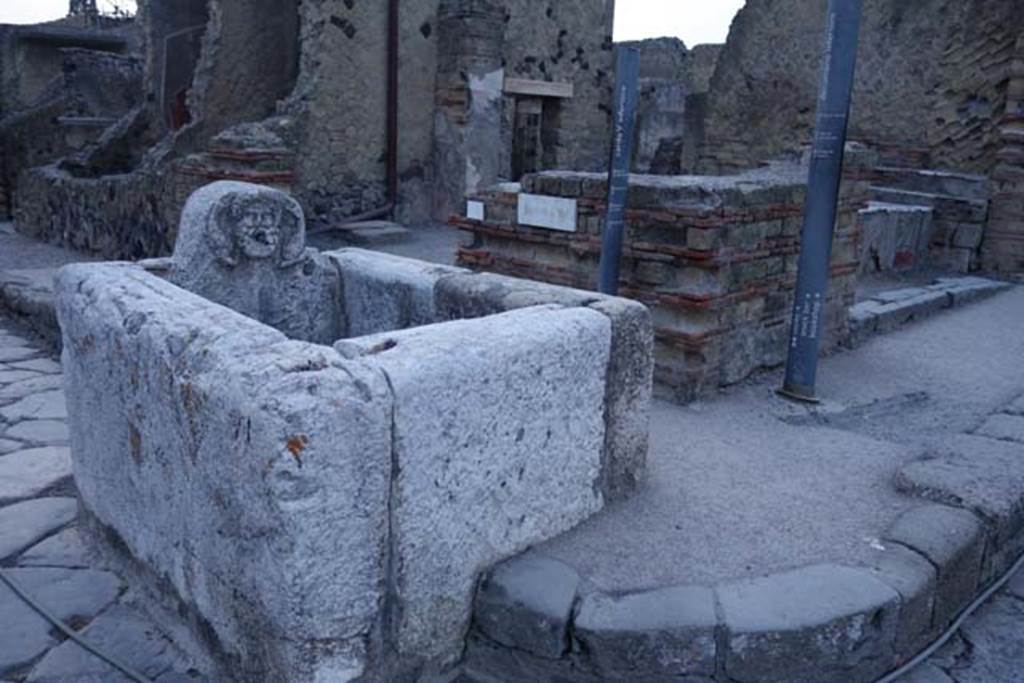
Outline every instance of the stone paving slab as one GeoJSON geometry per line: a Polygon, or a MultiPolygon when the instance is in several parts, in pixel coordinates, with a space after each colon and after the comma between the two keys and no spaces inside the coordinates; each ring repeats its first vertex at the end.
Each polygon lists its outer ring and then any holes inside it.
{"type": "Polygon", "coordinates": [[[1024,394],[1014,401],[1006,408],[1004,412],[1015,415],[1024,415],[1024,394]]]}
{"type": "Polygon", "coordinates": [[[67,410],[63,391],[58,389],[28,395],[14,403],[0,409],[0,417],[10,422],[15,422],[23,420],[65,420],[67,416],[67,410]]]}
{"type": "Polygon", "coordinates": [[[7,364],[13,368],[37,372],[47,374],[58,374],[62,371],[59,363],[48,358],[36,358],[38,359],[11,362],[7,364]]]}
{"type": "Polygon", "coordinates": [[[1021,638],[1021,628],[1024,623],[1024,602],[1014,598],[1002,597],[982,606],[964,626],[961,632],[963,638],[969,645],[969,656],[963,657],[951,667],[949,672],[957,683],[1013,683],[1024,680],[1024,649],[1021,638]]]}
{"type": "Polygon", "coordinates": [[[72,498],[37,498],[0,508],[0,561],[10,557],[34,544],[43,538],[73,521],[77,514],[77,501],[72,498]]]}
{"type": "MultiPolygon", "coordinates": [[[[54,568],[18,568],[3,571],[24,591],[57,617],[73,628],[79,628],[93,618],[117,598],[122,588],[121,580],[109,572],[89,570],[73,570],[54,568]]],[[[27,605],[4,584],[0,584],[0,614],[4,615],[3,637],[0,637],[0,676],[15,674],[59,642],[50,623],[27,605]]]]}
{"type": "Polygon", "coordinates": [[[0,402],[17,400],[26,398],[33,394],[50,390],[62,390],[62,377],[58,375],[41,375],[33,377],[26,377],[18,381],[13,381],[0,388],[0,402]]]}
{"type": "Polygon", "coordinates": [[[0,363],[0,384],[6,385],[39,377],[41,373],[26,370],[4,369],[10,367],[0,363]]]}
{"type": "MultiPolygon", "coordinates": [[[[87,642],[151,679],[157,679],[181,664],[182,656],[174,650],[172,643],[146,618],[137,611],[122,605],[115,605],[92,621],[80,634],[87,642]]],[[[60,683],[66,681],[118,682],[131,680],[116,669],[69,639],[48,652],[39,663],[35,665],[26,679],[27,683],[60,683]]]]}
{"type": "Polygon", "coordinates": [[[80,530],[76,527],[70,527],[46,539],[24,551],[17,559],[18,566],[27,567],[60,567],[73,569],[78,568],[103,568],[91,556],[81,536],[80,530]]]}
{"type": "Polygon", "coordinates": [[[998,414],[992,416],[978,429],[976,433],[996,439],[1024,444],[1024,416],[1005,414],[998,414]]]}
{"type": "Polygon", "coordinates": [[[65,420],[24,420],[7,429],[2,435],[4,438],[15,439],[32,444],[56,446],[66,446],[70,440],[68,430],[65,420]]]}
{"type": "Polygon", "coordinates": [[[0,457],[0,506],[33,497],[70,480],[72,476],[72,465],[70,449],[63,447],[44,447],[19,451],[0,457]]]}

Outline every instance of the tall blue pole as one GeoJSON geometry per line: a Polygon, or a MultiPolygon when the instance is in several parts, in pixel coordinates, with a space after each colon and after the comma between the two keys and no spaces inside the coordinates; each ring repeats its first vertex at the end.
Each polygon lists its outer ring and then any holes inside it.
{"type": "Polygon", "coordinates": [[[638,91],[639,64],[640,54],[638,48],[620,47],[618,51],[616,86],[613,113],[613,135],[607,197],[607,210],[600,264],[599,292],[612,295],[617,295],[624,235],[625,214],[628,192],[628,186],[633,147],[638,91]]]}
{"type": "Polygon", "coordinates": [[[817,111],[817,118],[811,158],[794,305],[783,395],[799,400],[815,401],[815,387],[822,332],[822,325],[830,270],[831,254],[856,61],[861,17],[862,0],[829,0],[827,16],[827,33],[817,111]]]}

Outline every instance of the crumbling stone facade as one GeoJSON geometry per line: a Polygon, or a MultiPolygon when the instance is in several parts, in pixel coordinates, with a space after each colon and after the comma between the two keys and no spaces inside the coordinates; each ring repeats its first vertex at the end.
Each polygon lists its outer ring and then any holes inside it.
{"type": "MultiPolygon", "coordinates": [[[[1020,3],[993,0],[902,2],[895,0],[865,0],[850,135],[853,140],[893,149],[897,161],[915,156],[934,167],[986,174],[995,166],[998,120],[1005,108],[1008,70],[1020,27],[1020,3]]],[[[700,164],[701,172],[722,172],[755,166],[760,162],[800,150],[810,137],[814,117],[825,4],[806,0],[749,0],[735,19],[712,83],[706,118],[706,138],[700,164]]]]}
{"type": "Polygon", "coordinates": [[[22,170],[46,164],[81,150],[98,138],[107,127],[135,105],[142,97],[140,61],[130,55],[137,41],[130,21],[86,22],[70,19],[38,26],[0,26],[0,218],[8,219],[15,196],[17,179],[22,170]]]}
{"type": "Polygon", "coordinates": [[[673,175],[693,172],[703,139],[703,121],[707,95],[722,45],[698,45],[690,51],[679,38],[659,38],[649,40],[621,43],[621,47],[632,47],[640,50],[640,86],[633,170],[638,173],[673,175]]]}
{"type": "Polygon", "coordinates": [[[19,229],[115,257],[140,255],[136,247],[143,244],[149,256],[169,251],[183,194],[210,180],[228,179],[265,183],[293,190],[315,225],[335,225],[354,215],[391,213],[408,222],[459,211],[465,193],[512,175],[516,146],[515,111],[524,97],[541,108],[535,170],[560,166],[597,170],[604,163],[609,122],[612,57],[611,29],[614,7],[612,0],[584,0],[556,5],[538,0],[404,3],[399,7],[397,25],[391,27],[388,4],[344,1],[237,3],[220,0],[190,0],[180,6],[153,0],[141,3],[137,20],[145,59],[145,103],[72,163],[32,172],[21,186],[32,192],[32,201],[20,202],[19,229]],[[468,22],[485,10],[496,17],[495,31],[469,48],[492,53],[493,112],[482,120],[468,95],[458,95],[460,69],[450,61],[451,44],[441,44],[443,18],[462,12],[468,22]],[[493,162],[483,166],[470,159],[480,146],[446,133],[437,122],[447,115],[485,131],[493,162]],[[95,203],[50,215],[34,206],[61,205],[88,193],[102,194],[111,187],[122,199],[110,214],[95,203]],[[397,47],[397,142],[394,150],[388,128],[389,50],[397,47]],[[75,236],[81,225],[107,225],[93,230],[120,237],[75,236]],[[449,161],[466,167],[467,159],[479,173],[448,173],[449,161]],[[112,169],[94,161],[113,158],[130,162],[112,169]]]}

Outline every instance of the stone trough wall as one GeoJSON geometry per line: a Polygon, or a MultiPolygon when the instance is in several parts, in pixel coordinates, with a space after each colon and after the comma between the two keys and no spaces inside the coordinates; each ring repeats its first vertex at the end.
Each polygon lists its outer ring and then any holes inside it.
{"type": "Polygon", "coordinates": [[[181,603],[200,624],[230,675],[245,680],[411,680],[453,666],[462,654],[477,577],[495,563],[567,530],[631,490],[644,470],[652,365],[650,313],[635,302],[355,250],[322,254],[304,248],[304,224],[299,206],[278,191],[236,183],[217,183],[196,193],[186,206],[174,257],[137,264],[78,264],[59,271],[57,293],[75,474],[85,513],[126,550],[142,573],[181,603]]]}
{"type": "MultiPolygon", "coordinates": [[[[656,329],[656,380],[675,397],[685,401],[718,387],[736,383],[757,370],[783,363],[793,298],[805,194],[806,168],[781,166],[730,177],[696,177],[632,176],[620,294],[646,304],[652,310],[656,329]]],[[[595,287],[606,203],[605,175],[570,172],[547,172],[526,177],[521,185],[500,185],[474,199],[483,204],[483,218],[453,218],[453,223],[467,234],[458,261],[474,268],[582,288],[595,287]],[[526,194],[575,201],[563,230],[532,227],[519,221],[518,209],[526,194]]],[[[847,335],[847,309],[853,302],[859,255],[858,211],[866,202],[869,177],[857,156],[850,154],[833,249],[830,291],[826,306],[825,346],[841,343],[847,335]]]]}

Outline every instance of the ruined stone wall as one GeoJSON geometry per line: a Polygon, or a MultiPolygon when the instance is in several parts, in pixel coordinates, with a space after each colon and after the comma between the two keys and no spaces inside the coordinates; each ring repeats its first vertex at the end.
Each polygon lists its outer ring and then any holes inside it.
{"type": "Polygon", "coordinates": [[[640,49],[640,78],[636,136],[632,168],[634,172],[667,175],[692,173],[703,137],[703,111],[711,77],[722,45],[701,45],[689,51],[681,40],[674,38],[657,38],[641,41],[625,42],[620,46],[640,49]]]}
{"type": "Polygon", "coordinates": [[[234,124],[262,119],[274,113],[279,102],[289,94],[294,86],[298,63],[299,18],[297,0],[248,0],[244,3],[227,0],[210,0],[208,25],[203,39],[202,54],[188,99],[189,107],[196,122],[211,136],[234,124]]]}
{"type": "Polygon", "coordinates": [[[532,0],[504,0],[507,16],[504,59],[507,77],[573,83],[574,97],[559,101],[553,132],[545,142],[545,150],[553,150],[549,168],[596,170],[606,167],[609,151],[611,96],[615,76],[614,70],[612,34],[615,4],[614,0],[579,0],[555,2],[532,0]]]}
{"type": "MultiPolygon", "coordinates": [[[[386,170],[387,3],[344,2],[340,0],[321,0],[302,5],[302,52],[299,82],[284,111],[299,115],[306,121],[301,141],[296,189],[312,220],[335,220],[383,205],[386,170]]],[[[554,163],[560,167],[597,168],[606,162],[612,68],[610,39],[613,11],[612,0],[575,0],[558,4],[533,0],[510,0],[494,3],[505,10],[504,56],[505,74],[510,77],[568,82],[575,86],[574,97],[559,106],[557,127],[550,141],[554,163]]],[[[400,218],[423,219],[431,212],[430,186],[434,181],[435,89],[438,66],[438,0],[401,4],[399,33],[400,53],[399,140],[400,218]]],[[[508,144],[496,138],[494,144],[508,144]]]]}
{"type": "MultiPolygon", "coordinates": [[[[299,148],[310,152],[299,156],[297,172],[298,195],[314,221],[372,210],[384,204],[386,165],[387,29],[387,2],[343,2],[339,0],[319,0],[303,3],[301,32],[302,50],[299,83],[285,110],[299,114],[306,122],[299,148]]],[[[399,166],[404,194],[419,196],[413,189],[429,177],[434,119],[433,103],[437,55],[437,0],[402,4],[400,29],[399,166]]],[[[429,202],[411,210],[411,213],[429,213],[429,202]]]]}
{"type": "MultiPolygon", "coordinates": [[[[850,133],[852,138],[877,145],[933,150],[935,165],[971,171],[989,171],[994,164],[993,125],[987,120],[993,110],[998,113],[1008,49],[1012,44],[1014,3],[997,0],[922,0],[910,3],[899,0],[866,0],[850,133]]],[[[754,166],[761,161],[799,150],[811,137],[823,39],[826,3],[815,0],[750,0],[735,20],[713,77],[706,118],[706,138],[700,164],[701,171],[715,173],[754,166]]]]}
{"type": "Polygon", "coordinates": [[[1014,56],[1014,48],[1024,20],[1024,3],[1001,0],[974,0],[967,2],[960,1],[954,8],[954,21],[939,64],[940,83],[935,96],[935,104],[925,121],[933,120],[928,132],[931,161],[936,166],[989,174],[994,169],[1001,144],[999,129],[1000,120],[1007,107],[1007,85],[1014,56]]]}

